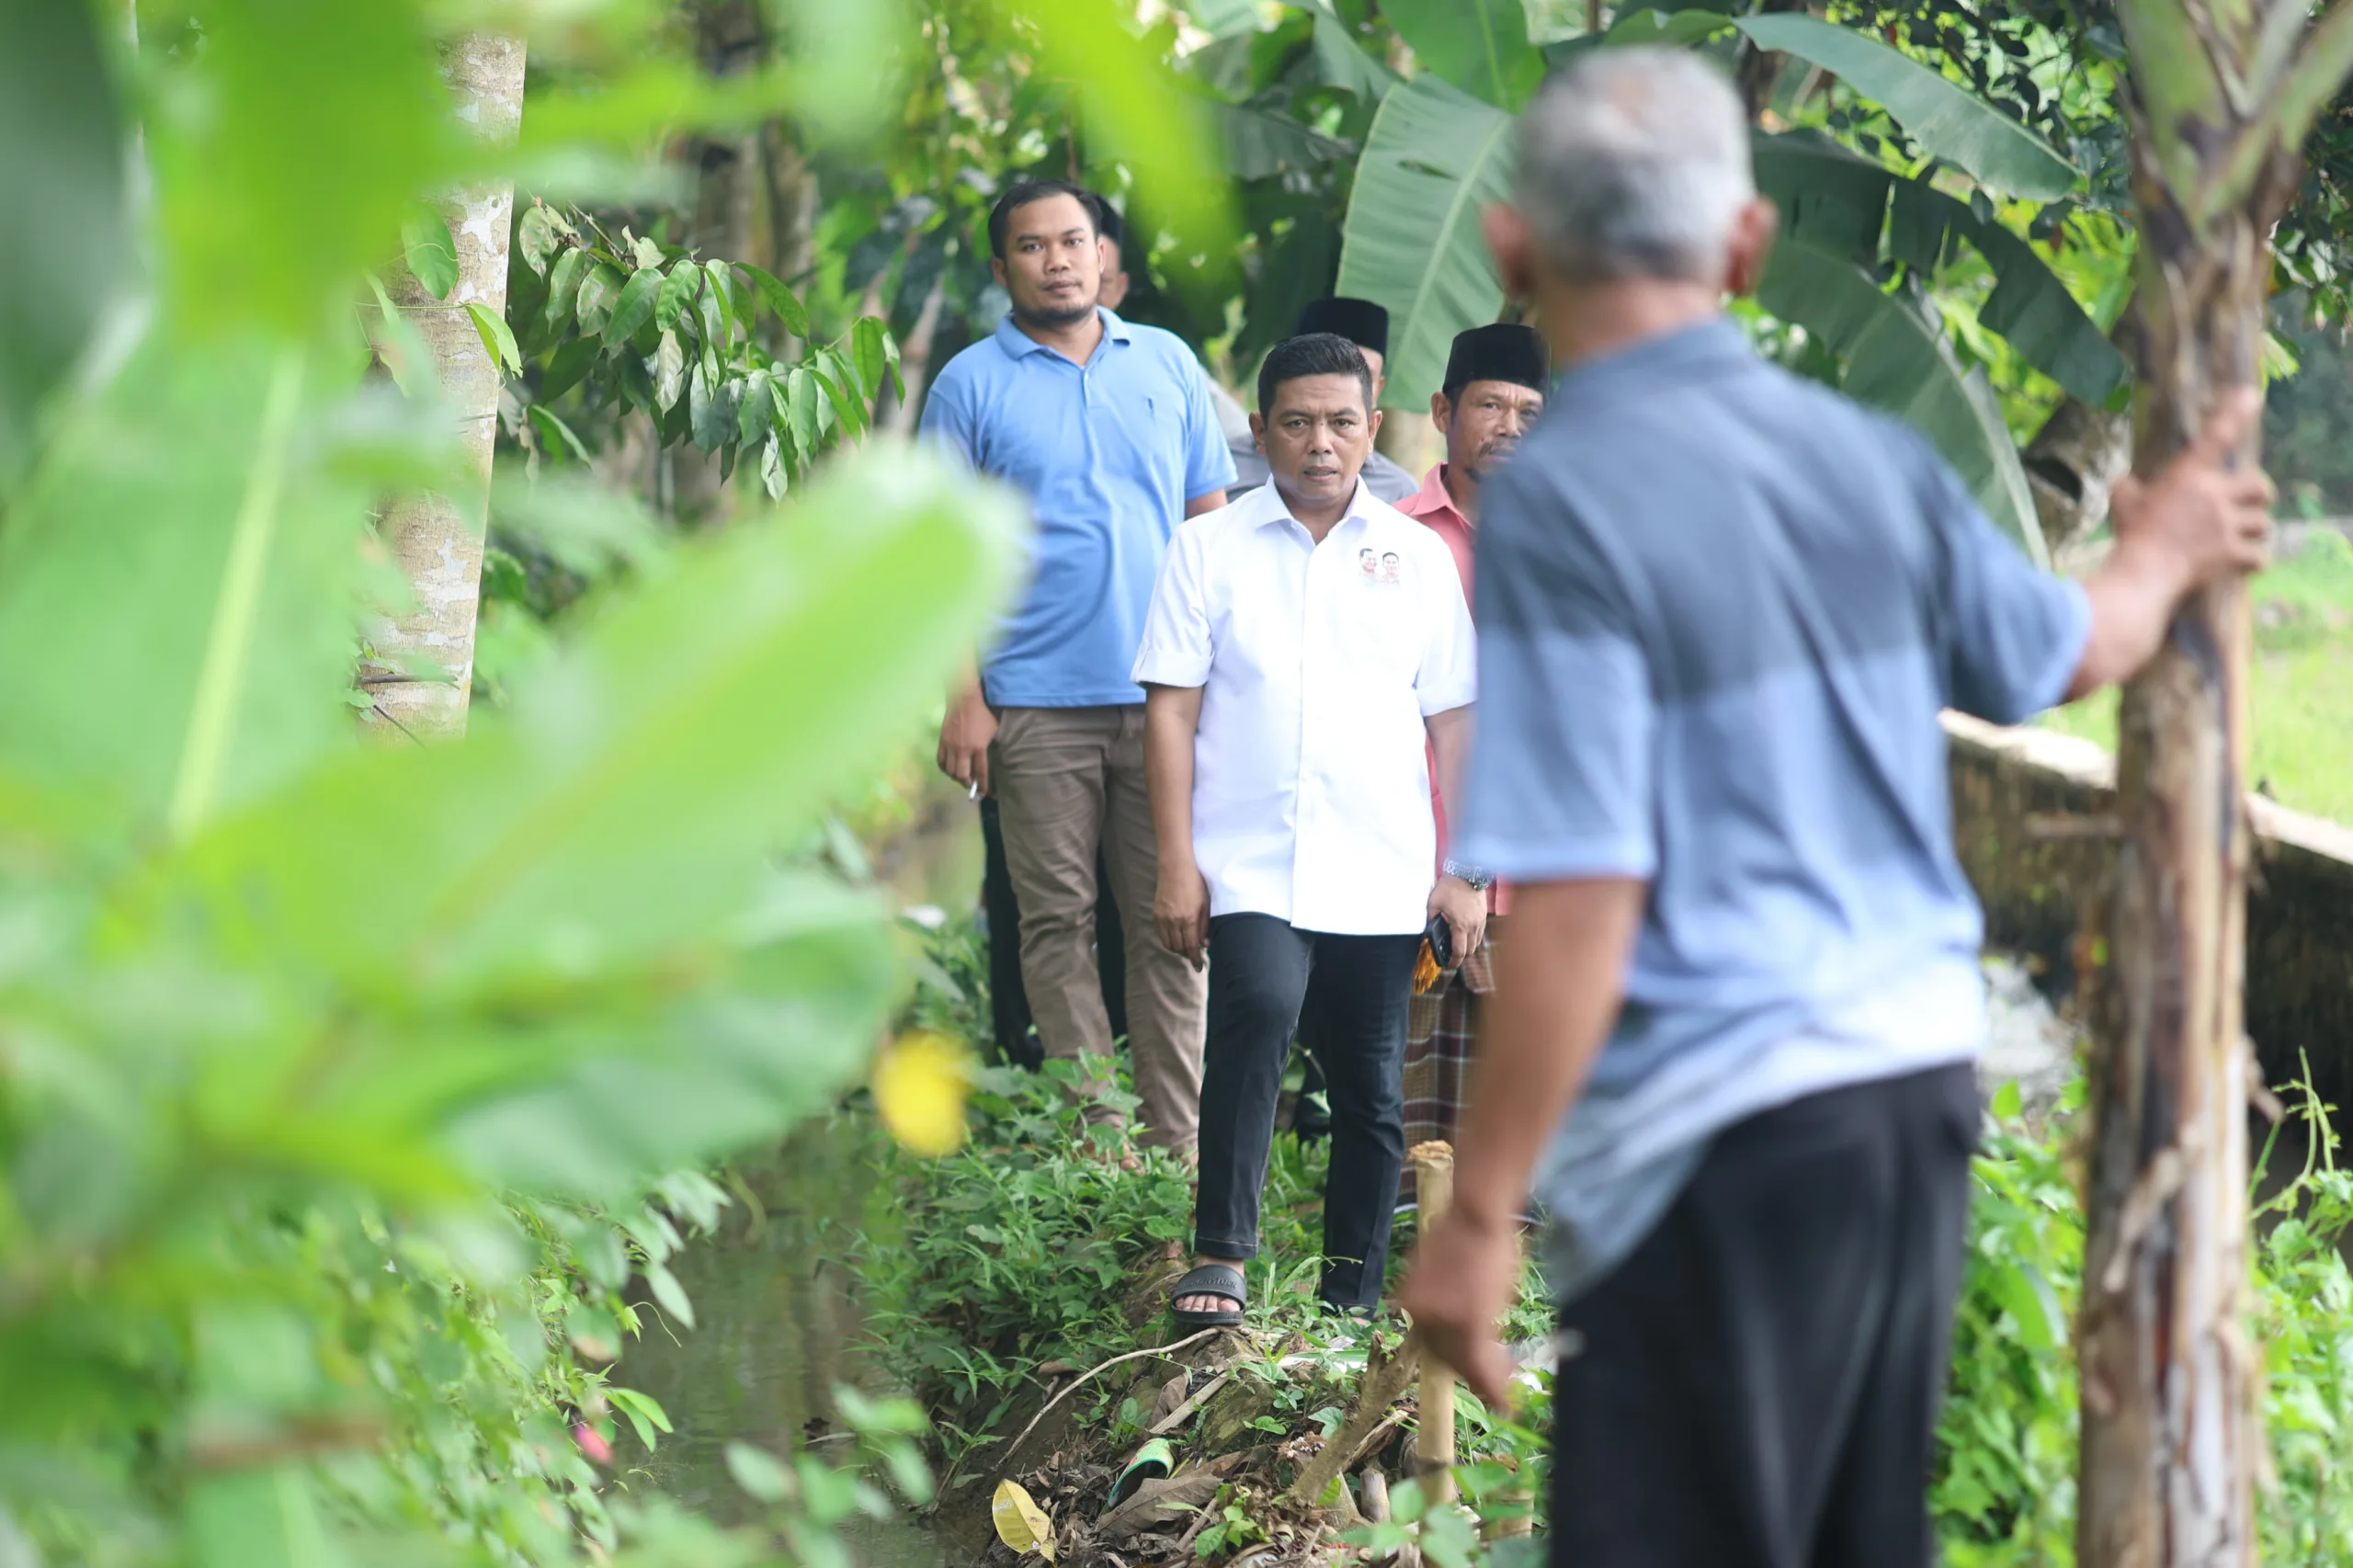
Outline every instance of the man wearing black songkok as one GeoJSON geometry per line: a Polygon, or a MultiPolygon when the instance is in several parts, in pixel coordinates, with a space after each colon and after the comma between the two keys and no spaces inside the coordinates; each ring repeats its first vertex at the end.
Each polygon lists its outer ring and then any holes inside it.
{"type": "MultiPolygon", "coordinates": [[[[1443,384],[1431,399],[1431,417],[1446,442],[1446,460],[1432,468],[1417,494],[1398,504],[1398,510],[1429,527],[1449,545],[1474,610],[1472,567],[1481,489],[1542,412],[1550,376],[1549,353],[1541,335],[1527,325],[1500,323],[1469,328],[1453,340],[1443,384]]],[[[1502,939],[1508,893],[1482,869],[1444,857],[1448,836],[1447,803],[1433,792],[1444,871],[1488,891],[1489,917],[1480,943],[1427,993],[1415,996],[1410,1017],[1404,1071],[1407,1147],[1425,1142],[1453,1141],[1468,1070],[1486,996],[1490,994],[1492,949],[1502,939]]]]}

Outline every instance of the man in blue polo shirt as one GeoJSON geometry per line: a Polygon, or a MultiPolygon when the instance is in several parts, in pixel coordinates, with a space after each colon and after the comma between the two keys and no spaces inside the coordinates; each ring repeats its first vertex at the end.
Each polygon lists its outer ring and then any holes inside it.
{"type": "Polygon", "coordinates": [[[1029,494],[1036,527],[1027,593],[999,628],[976,676],[952,696],[937,757],[948,776],[995,796],[1018,911],[1023,979],[1043,1051],[1051,1058],[1109,1057],[1113,1047],[1095,951],[1097,846],[1123,912],[1127,1016],[1146,1141],[1188,1153],[1196,1142],[1205,985],[1188,962],[1162,947],[1148,918],[1158,873],[1143,765],[1143,693],[1129,677],[1166,540],[1185,517],[1222,506],[1234,472],[1191,351],[1173,334],[1127,323],[1098,304],[1104,260],[1094,198],[1077,186],[1049,180],[1018,182],[1004,192],[988,219],[994,273],[1013,306],[991,335],[958,354],[935,381],[921,422],[925,435],[1029,494]]]}
{"type": "Polygon", "coordinates": [[[1757,358],[1720,302],[1757,280],[1775,217],[1752,183],[1746,116],[1727,79],[1695,54],[1631,48],[1586,54],[1542,90],[1523,121],[1514,208],[1488,220],[1501,275],[1540,319],[1562,371],[1540,421],[1485,488],[1477,551],[1481,715],[1455,852],[1516,883],[1513,923],[1461,1127],[1454,1208],[1427,1236],[1403,1301],[1428,1346],[1493,1400],[1510,1376],[1494,1325],[1518,1286],[1517,1218],[1532,1176],[1555,1223],[1548,1280],[1563,1301],[1549,1547],[1553,1563],[1579,1568],[1924,1568],[1933,1556],[1924,1497],[1961,1265],[1978,1101],[1971,1065],[1985,1031],[1979,909],[1955,859],[1940,708],[2007,722],[2131,675],[2157,651],[2185,595],[2263,559],[2268,483],[2230,462],[2260,403],[2244,387],[2161,476],[2116,492],[2114,551],[2081,584],[2041,574],[1997,531],[1918,434],[1757,358]]]}

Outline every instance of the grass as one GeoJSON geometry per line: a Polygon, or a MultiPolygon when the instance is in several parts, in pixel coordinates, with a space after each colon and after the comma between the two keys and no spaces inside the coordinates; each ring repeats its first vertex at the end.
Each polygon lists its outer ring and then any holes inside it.
{"type": "MultiPolygon", "coordinates": [[[[2303,548],[2256,580],[2253,590],[2256,614],[2256,657],[2251,675],[2252,776],[2287,807],[2342,821],[2353,818],[2353,544],[2334,530],[2316,530],[2303,548]]],[[[2113,691],[2044,717],[2046,727],[2095,741],[2113,754],[2117,740],[2117,696],[2113,691]]]]}

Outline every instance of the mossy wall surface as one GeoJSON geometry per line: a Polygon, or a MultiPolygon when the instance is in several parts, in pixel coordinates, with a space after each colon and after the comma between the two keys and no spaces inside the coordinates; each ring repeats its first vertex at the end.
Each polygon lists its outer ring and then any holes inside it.
{"type": "MultiPolygon", "coordinates": [[[[2083,915],[2103,910],[2115,860],[2115,841],[2099,827],[2114,810],[2112,763],[2097,745],[2038,729],[2008,730],[1949,717],[1955,836],[1961,863],[1985,906],[1988,944],[2039,958],[2066,989],[2097,954],[2083,915]]],[[[2250,897],[2245,1017],[2267,1081],[2277,1085],[2301,1075],[2305,1053],[2323,1097],[2342,1108],[2353,1104],[2353,830],[2256,801],[2252,805],[2259,853],[2250,897]]]]}

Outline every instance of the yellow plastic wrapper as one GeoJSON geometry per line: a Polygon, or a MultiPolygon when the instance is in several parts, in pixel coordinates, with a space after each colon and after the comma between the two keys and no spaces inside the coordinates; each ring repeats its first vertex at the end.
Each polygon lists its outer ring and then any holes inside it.
{"type": "Polygon", "coordinates": [[[961,1148],[966,1134],[965,1102],[971,1077],[971,1054],[961,1043],[937,1033],[919,1031],[899,1037],[882,1049],[874,1063],[872,1093],[885,1125],[902,1147],[928,1157],[941,1157],[961,1148]]]}
{"type": "Polygon", "coordinates": [[[1021,1554],[1036,1553],[1051,1563],[1055,1561],[1054,1535],[1051,1520],[1021,1486],[1008,1479],[999,1483],[992,1503],[992,1517],[998,1538],[1009,1548],[1021,1554]]]}
{"type": "Polygon", "coordinates": [[[1437,961],[1430,943],[1426,937],[1420,944],[1413,981],[1413,990],[1415,994],[1427,994],[1437,983],[1443,973],[1437,961]]]}

